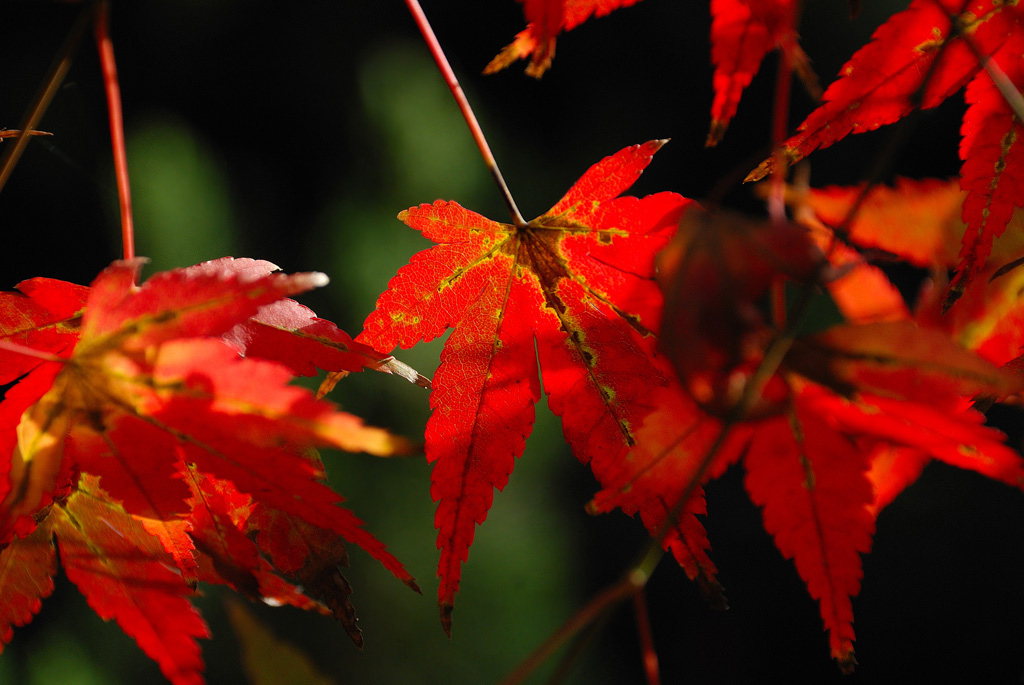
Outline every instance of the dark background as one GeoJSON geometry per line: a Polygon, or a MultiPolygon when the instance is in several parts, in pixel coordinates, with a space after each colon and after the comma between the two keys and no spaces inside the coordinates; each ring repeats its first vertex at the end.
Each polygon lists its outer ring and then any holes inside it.
{"type": "MultiPolygon", "coordinates": [[[[287,271],[324,270],[333,283],[302,301],[354,334],[395,270],[426,243],[393,217],[407,206],[446,197],[500,220],[506,212],[401,1],[151,0],[113,3],[113,32],[124,101],[139,253],[152,258],[150,272],[229,254],[270,259],[287,271]]],[[[775,551],[736,469],[709,486],[709,534],[732,609],[713,613],[674,563],[664,561],[648,587],[655,637],[665,683],[890,683],[949,679],[991,683],[1024,682],[1023,496],[973,474],[935,464],[881,515],[862,590],[854,602],[859,669],[844,678],[830,660],[817,609],[792,566],[775,551]]],[[[253,608],[280,638],[305,649],[323,671],[344,683],[472,683],[497,681],[596,591],[619,576],[648,541],[640,524],[618,513],[593,519],[582,511],[597,485],[564,447],[557,422],[543,407],[525,454],[476,538],[457,603],[453,640],[445,639],[437,622],[433,506],[428,493],[429,469],[421,458],[390,462],[356,455],[326,455],[334,485],[421,582],[425,596],[416,597],[358,550],[350,574],[367,644],[362,654],[349,644],[339,624],[290,609],[253,608]]],[[[703,148],[711,99],[707,3],[648,0],[562,36],[553,68],[540,82],[523,76],[521,64],[489,78],[478,72],[523,26],[521,7],[511,0],[427,0],[424,7],[472,102],[524,215],[541,214],[593,163],[623,147],[654,138],[672,137],[631,193],[639,195],[667,189],[700,199],[723,187],[728,205],[755,211],[758,205],[737,181],[767,153],[775,58],[769,56],[719,148],[703,148]]],[[[87,40],[41,126],[55,136],[34,142],[0,198],[0,222],[5,238],[3,288],[38,274],[86,284],[121,251],[106,115],[94,45],[87,40]]],[[[114,624],[104,625],[64,580],[33,623],[18,630],[0,660],[0,683],[149,683],[160,672],[114,624]]],[[[0,4],[0,126],[16,127],[80,7],[48,1],[3,0],[0,4]]],[[[907,3],[872,2],[851,22],[847,2],[807,2],[801,39],[824,84],[884,18],[907,3]]],[[[907,143],[895,151],[887,176],[954,176],[963,102],[959,95],[935,111],[913,116],[907,143]]],[[[346,409],[408,435],[421,435],[428,411],[426,394],[384,376],[350,378],[334,396],[346,409]]],[[[570,682],[643,682],[632,615],[622,609],[585,653],[570,682]]],[[[894,142],[890,129],[844,141],[811,157],[813,185],[857,183],[894,142]]],[[[238,647],[217,589],[205,588],[199,603],[216,636],[203,644],[210,683],[241,681],[238,647]]],[[[437,365],[437,343],[401,355],[428,376],[437,365]]],[[[1018,412],[1003,408],[996,418],[1019,446],[1018,412]]],[[[811,109],[806,96],[794,86],[793,126],[811,109]]]]}

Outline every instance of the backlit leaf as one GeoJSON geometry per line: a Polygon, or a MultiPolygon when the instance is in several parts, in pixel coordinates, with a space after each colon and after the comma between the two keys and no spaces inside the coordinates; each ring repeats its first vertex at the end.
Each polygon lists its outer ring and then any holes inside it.
{"type": "Polygon", "coordinates": [[[495,488],[503,488],[532,428],[535,403],[540,395],[539,363],[551,409],[563,419],[563,430],[576,456],[600,475],[629,449],[640,422],[650,407],[650,393],[668,381],[654,357],[653,331],[659,324],[661,298],[654,280],[653,255],[668,242],[688,201],[670,192],[642,198],[618,197],[640,174],[663,143],[656,141],[625,149],[591,167],[552,209],[522,227],[491,221],[452,202],[441,201],[404,211],[399,217],[438,245],[416,255],[393,279],[368,318],[361,339],[382,351],[437,337],[449,327],[454,328],[445,345],[431,395],[432,414],[426,429],[426,455],[434,465],[431,494],[439,503],[435,520],[441,552],[439,600],[444,627],[448,628],[453,601],[476,526],[486,518],[495,488]]]}

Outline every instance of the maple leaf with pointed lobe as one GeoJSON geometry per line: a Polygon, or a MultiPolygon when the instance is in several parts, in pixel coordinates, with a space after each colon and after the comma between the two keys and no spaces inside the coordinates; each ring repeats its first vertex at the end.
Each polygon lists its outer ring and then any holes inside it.
{"type": "Polygon", "coordinates": [[[527,28],[517,34],[514,41],[503,49],[485,68],[484,73],[489,74],[502,70],[517,60],[529,57],[531,61],[526,70],[527,74],[539,79],[550,66],[554,57],[556,39],[559,33],[575,28],[592,16],[602,17],[619,8],[636,4],[640,0],[520,0],[524,6],[524,13],[528,23],[527,28]]]}
{"type": "MultiPolygon", "coordinates": [[[[934,108],[965,85],[968,108],[963,120],[960,156],[962,160],[961,187],[968,193],[962,210],[967,229],[960,254],[957,277],[952,281],[945,305],[947,309],[961,296],[987,258],[993,238],[1002,234],[1015,206],[1022,206],[1019,183],[1024,176],[1024,154],[1020,144],[1024,131],[1018,118],[990,74],[998,68],[1006,79],[1005,86],[1018,91],[1024,86],[1024,9],[1017,1],[989,0],[914,0],[907,9],[894,15],[874,33],[872,42],[859,50],[841,70],[839,78],[824,92],[824,103],[801,123],[796,134],[781,147],[787,164],[793,164],[819,148],[827,147],[852,133],[870,131],[899,120],[916,108],[934,108]]],[[[777,158],[767,159],[747,177],[748,181],[761,179],[776,168],[777,158]]]]}
{"type": "Polygon", "coordinates": [[[38,278],[21,285],[22,293],[0,296],[0,329],[5,337],[0,375],[28,373],[0,401],[0,435],[9,456],[0,486],[0,574],[9,581],[0,586],[0,635],[6,643],[14,626],[27,624],[51,590],[56,549],[67,573],[102,619],[115,619],[173,683],[201,683],[202,664],[195,638],[208,636],[206,628],[188,600],[198,580],[225,583],[251,597],[330,614],[342,615],[285,580],[310,557],[320,568],[346,561],[336,553],[339,537],[359,545],[415,590],[415,583],[402,566],[325,485],[322,465],[306,451],[315,444],[385,455],[410,449],[408,443],[315,399],[309,391],[287,384],[311,362],[333,370],[367,367],[416,377],[284,297],[324,284],[323,274],[284,275],[268,262],[227,259],[158,274],[136,287],[141,260],[114,263],[87,289],[38,278]],[[302,544],[279,540],[270,559],[251,538],[250,513],[260,506],[319,533],[302,544]]]}
{"type": "Polygon", "coordinates": [[[719,143],[735,113],[743,91],[751,83],[767,53],[776,48],[785,52],[788,62],[801,78],[814,99],[820,97],[820,88],[808,58],[798,44],[795,24],[796,4],[793,0],[711,0],[711,57],[715,68],[713,78],[714,99],[711,110],[712,120],[706,143],[710,147],[719,143]]]}
{"type": "MultiPolygon", "coordinates": [[[[1021,377],[968,350],[946,332],[916,324],[906,309],[885,305],[885,315],[797,337],[777,372],[765,382],[762,400],[749,406],[760,418],[735,423],[734,409],[751,378],[750,363],[760,364],[756,343],[770,337],[770,326],[755,312],[773,277],[806,280],[807,252],[796,227],[784,230],[721,214],[702,219],[689,212],[674,243],[660,256],[661,280],[667,292],[663,343],[683,382],[659,389],[653,399],[655,407],[639,427],[635,444],[588,506],[595,513],[617,508],[637,514],[653,535],[669,522],[674,526],[663,543],[686,571],[704,587],[716,587],[708,541],[695,515],[704,514],[702,486],[734,463],[742,462],[751,499],[762,507],[765,526],[783,555],[791,560],[818,604],[833,656],[845,671],[855,665],[852,599],[860,590],[862,555],[869,551],[877,512],[916,479],[927,460],[936,459],[1024,489],[1024,461],[1002,442],[1003,434],[982,425],[983,417],[968,401],[980,393],[1003,396],[1021,391],[1021,377]],[[724,300],[727,292],[744,319],[736,319],[701,304],[724,300]],[[722,322],[722,331],[699,329],[695,314],[722,322]],[[744,354],[716,354],[712,348],[726,349],[738,333],[744,354]],[[714,385],[699,382],[710,368],[729,382],[714,385]]],[[[827,286],[852,276],[858,287],[876,286],[875,280],[842,264],[827,286]]],[[[890,245],[877,231],[854,221],[850,235],[868,236],[872,245],[890,245]]],[[[868,216],[891,216],[893,211],[867,199],[868,216]]],[[[892,242],[907,244],[897,234],[892,242]]],[[[892,235],[900,225],[889,223],[892,235]]]]}
{"type": "Polygon", "coordinates": [[[498,223],[445,200],[403,211],[398,217],[438,245],[413,256],[383,292],[359,339],[380,350],[411,346],[454,328],[444,347],[430,400],[433,411],[427,425],[425,452],[433,467],[431,494],[439,503],[435,519],[441,552],[439,598],[443,626],[449,631],[454,598],[476,527],[485,520],[495,488],[503,489],[532,428],[541,388],[537,372],[538,359],[551,410],[563,419],[563,431],[575,455],[599,475],[625,453],[648,406],[651,391],[668,381],[655,357],[652,331],[658,327],[661,297],[653,278],[653,256],[670,238],[688,200],[668,191],[641,198],[617,197],[635,181],[664,141],[654,141],[624,149],[592,166],[551,210],[522,226],[498,223]]]}
{"type": "MultiPolygon", "coordinates": [[[[977,265],[980,278],[951,311],[943,312],[935,290],[942,290],[946,271],[956,265],[961,244],[968,229],[961,210],[970,193],[962,189],[958,180],[896,178],[894,187],[876,186],[865,192],[864,186],[811,188],[801,191],[787,189],[787,199],[802,222],[809,226],[819,245],[834,243],[831,230],[842,226],[846,241],[861,251],[883,254],[931,271],[938,285],[927,283],[912,314],[904,304],[900,313],[888,318],[913,318],[929,328],[945,331],[964,347],[971,350],[1000,367],[1018,356],[1024,343],[1024,313],[1018,293],[1024,285],[1024,271],[1018,268],[1024,255],[1024,212],[1014,211],[1004,234],[994,239],[987,259],[977,265]]],[[[885,300],[896,310],[894,298],[902,300],[898,293],[883,292],[880,279],[887,280],[881,270],[859,255],[857,269],[827,285],[847,319],[857,319],[858,302],[885,300]],[[873,286],[862,280],[861,275],[871,275],[873,286]],[[842,290],[849,290],[849,295],[837,296],[842,290]]]]}

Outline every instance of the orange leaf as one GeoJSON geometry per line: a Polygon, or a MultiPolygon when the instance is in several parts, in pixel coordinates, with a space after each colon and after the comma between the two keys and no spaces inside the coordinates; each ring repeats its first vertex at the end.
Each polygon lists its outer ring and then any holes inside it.
{"type": "MultiPolygon", "coordinates": [[[[278,576],[251,538],[240,510],[261,503],[360,545],[408,585],[416,586],[403,567],[351,512],[339,506],[343,499],[323,483],[323,466],[302,454],[316,444],[386,455],[411,449],[409,443],[318,400],[307,390],[289,385],[293,370],[255,355],[275,356],[295,368],[302,352],[315,351],[315,361],[341,368],[387,365],[389,360],[293,304],[273,309],[284,297],[327,282],[321,274],[280,275],[266,261],[225,259],[156,275],[141,286],[135,285],[141,261],[114,263],[94,281],[81,308],[83,289],[38,280],[22,284],[33,297],[14,295],[0,301],[0,327],[22,346],[5,349],[33,358],[35,368],[9,390],[0,406],[0,445],[9,448],[10,460],[4,460],[0,544],[7,546],[3,563],[20,557],[36,537],[56,533],[64,568],[102,618],[115,618],[173,682],[201,682],[202,663],[194,639],[207,631],[187,600],[199,579],[229,584],[247,595],[325,613],[327,608],[278,576]],[[21,329],[4,322],[17,320],[17,306],[27,310],[21,329]],[[249,330],[250,336],[229,343],[223,335],[249,330]],[[318,340],[297,333],[301,326],[314,326],[318,340]],[[220,482],[222,489],[200,487],[200,483],[220,482]]],[[[11,603],[4,630],[29,620],[35,609],[23,579],[12,575],[10,584],[0,585],[0,604],[11,603]]]]}
{"type": "Polygon", "coordinates": [[[173,569],[172,560],[158,540],[148,532],[100,489],[95,478],[84,476],[77,489],[64,504],[52,508],[53,530],[58,539],[62,565],[68,577],[84,595],[90,606],[104,620],[114,619],[126,634],[133,638],[142,650],[158,663],[164,675],[174,684],[201,683],[202,660],[196,638],[210,637],[209,630],[187,598],[193,591],[173,569]]]}
{"type": "Polygon", "coordinates": [[[51,594],[54,588],[53,578],[57,570],[55,547],[52,538],[51,523],[48,519],[27,537],[15,541],[0,551],[0,586],[3,590],[4,601],[0,605],[0,650],[12,639],[14,627],[28,624],[41,608],[42,600],[51,594]]]}
{"type": "Polygon", "coordinates": [[[787,366],[843,395],[863,392],[926,403],[956,411],[963,397],[972,397],[981,393],[1002,397],[1022,389],[1021,381],[970,351],[960,347],[945,333],[920,327],[911,320],[853,325],[841,325],[796,341],[786,362],[787,366]]]}

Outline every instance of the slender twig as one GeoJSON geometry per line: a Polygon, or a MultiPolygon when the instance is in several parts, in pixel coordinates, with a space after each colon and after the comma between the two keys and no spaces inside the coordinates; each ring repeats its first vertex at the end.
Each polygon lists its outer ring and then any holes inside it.
{"type": "Polygon", "coordinates": [[[13,145],[6,149],[0,161],[0,192],[3,189],[27,146],[29,139],[59,88],[70,67],[74,55],[87,27],[95,3],[91,3],[82,9],[55,58],[42,87],[29,107],[20,126],[21,131],[13,145]]]}
{"type": "Polygon", "coordinates": [[[961,38],[991,79],[1018,120],[1024,124],[1024,97],[993,56],[984,54],[975,41],[972,35],[962,29],[954,17],[950,17],[952,28],[951,33],[955,33],[961,38]]]}
{"type": "MultiPolygon", "coordinates": [[[[979,56],[979,60],[989,76],[996,86],[1019,122],[1024,122],[1024,97],[1003,70],[995,59],[985,56],[979,56]]],[[[976,47],[973,42],[965,38],[965,42],[975,51],[976,47]]]]}
{"type": "Polygon", "coordinates": [[[572,674],[575,666],[589,647],[594,643],[603,631],[610,618],[609,614],[605,613],[587,627],[565,652],[547,680],[545,685],[561,685],[566,682],[572,674]]]}
{"type": "Polygon", "coordinates": [[[603,617],[608,610],[635,594],[646,582],[646,578],[641,579],[632,577],[628,574],[603,590],[573,615],[501,681],[503,685],[513,685],[522,682],[563,645],[569,640],[597,620],[603,617]]]}
{"type": "MultiPolygon", "coordinates": [[[[780,227],[787,223],[785,203],[785,185],[789,167],[783,145],[788,135],[788,126],[792,77],[791,73],[792,61],[790,51],[782,48],[779,52],[772,118],[772,147],[775,160],[771,174],[767,206],[769,217],[774,227],[780,227]]],[[[785,327],[786,319],[785,284],[783,278],[777,274],[771,283],[770,294],[773,324],[780,330],[785,327]]]]}
{"type": "Polygon", "coordinates": [[[771,126],[772,146],[775,163],[772,170],[770,191],[767,205],[769,216],[773,224],[780,226],[786,222],[785,201],[785,181],[788,170],[788,163],[782,146],[788,135],[788,124],[792,77],[791,72],[791,58],[788,50],[780,49],[779,51],[771,126]]]}
{"type": "Polygon", "coordinates": [[[56,355],[12,342],[8,340],[0,340],[0,350],[17,354],[28,357],[30,357],[52,362],[64,363],[68,360],[56,355]]]}
{"type": "Polygon", "coordinates": [[[110,6],[109,0],[103,0],[95,6],[94,20],[94,33],[104,79],[105,92],[107,101],[113,157],[120,209],[123,250],[123,259],[129,260],[134,258],[134,231],[121,99],[113,48],[109,30],[110,6]]]}
{"type": "Polygon", "coordinates": [[[418,0],[404,0],[414,19],[445,81],[453,95],[487,167],[496,183],[511,216],[513,225],[519,228],[525,227],[527,223],[520,212],[506,184],[481,128],[465,95],[420,5],[418,0]]]}
{"type": "Polygon", "coordinates": [[[654,646],[653,632],[648,609],[646,593],[641,591],[633,594],[633,600],[638,634],[640,639],[642,660],[645,674],[648,685],[659,685],[660,679],[659,661],[654,646]]]}

